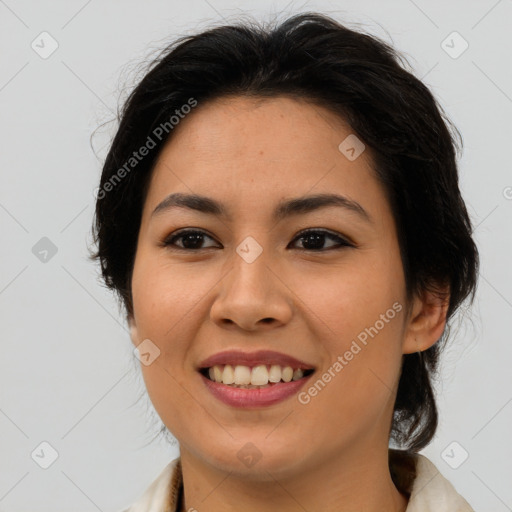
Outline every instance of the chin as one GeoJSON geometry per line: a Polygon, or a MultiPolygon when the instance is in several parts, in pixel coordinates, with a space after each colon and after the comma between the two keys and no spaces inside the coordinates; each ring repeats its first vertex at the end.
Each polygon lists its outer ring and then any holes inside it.
{"type": "Polygon", "coordinates": [[[277,438],[272,442],[264,439],[268,433],[259,437],[255,436],[237,437],[235,441],[231,437],[228,445],[219,446],[218,451],[213,449],[211,442],[201,455],[203,459],[216,469],[253,481],[269,481],[278,476],[283,478],[296,472],[299,465],[303,466],[306,455],[301,452],[301,458],[297,459],[297,442],[292,447],[282,442],[277,438]]]}

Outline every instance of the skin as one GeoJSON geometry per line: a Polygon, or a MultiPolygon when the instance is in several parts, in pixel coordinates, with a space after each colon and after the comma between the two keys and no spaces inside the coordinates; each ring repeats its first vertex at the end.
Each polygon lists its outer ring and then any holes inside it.
{"type": "Polygon", "coordinates": [[[185,508],[200,511],[259,511],[271,508],[282,511],[405,511],[408,499],[395,488],[388,469],[388,437],[403,354],[427,349],[441,337],[445,325],[447,304],[426,292],[407,304],[404,277],[394,220],[384,192],[374,175],[369,147],[355,161],[349,161],[337,147],[353,131],[332,112],[303,101],[284,97],[261,100],[233,97],[200,105],[174,129],[155,166],[143,211],[132,280],[134,315],[130,321],[134,346],[149,338],[162,352],[149,366],[140,365],[148,393],[163,422],[179,441],[184,481],[185,508]],[[404,306],[308,404],[300,404],[295,395],[283,402],[257,410],[233,408],[213,398],[195,369],[204,358],[226,349],[272,349],[311,363],[317,370],[310,384],[330,368],[364,329],[374,325],[397,302],[404,306]],[[370,223],[347,209],[330,207],[272,222],[270,215],[278,201],[300,196],[335,192],[358,202],[372,218],[370,223]],[[151,212],[170,192],[203,194],[222,202],[232,215],[231,220],[184,209],[173,209],[151,217],[151,212]],[[207,232],[199,249],[172,250],[161,243],[177,230],[192,227],[207,232]],[[333,249],[338,241],[327,236],[315,246],[295,237],[306,228],[326,229],[350,239],[356,246],[333,249]],[[249,235],[261,245],[263,253],[250,265],[236,253],[236,247],[249,235]],[[250,441],[262,455],[256,464],[248,468],[236,455],[250,441]]]}

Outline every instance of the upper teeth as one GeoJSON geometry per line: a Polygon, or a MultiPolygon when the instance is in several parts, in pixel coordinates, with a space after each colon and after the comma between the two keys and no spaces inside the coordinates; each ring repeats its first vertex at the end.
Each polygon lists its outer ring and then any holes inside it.
{"type": "Polygon", "coordinates": [[[260,365],[253,367],[238,365],[216,365],[208,369],[210,379],[222,384],[250,385],[267,385],[269,382],[276,383],[281,381],[288,382],[302,378],[304,373],[302,369],[294,369],[289,366],[282,367],[279,365],[260,365]]]}

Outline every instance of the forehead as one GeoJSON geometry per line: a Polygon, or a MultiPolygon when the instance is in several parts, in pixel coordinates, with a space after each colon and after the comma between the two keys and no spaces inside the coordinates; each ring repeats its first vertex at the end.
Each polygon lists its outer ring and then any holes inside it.
{"type": "Polygon", "coordinates": [[[199,104],[193,112],[182,120],[165,148],[172,153],[175,146],[193,151],[195,158],[212,158],[218,161],[224,153],[229,153],[232,158],[248,158],[256,155],[279,160],[289,159],[312,158],[322,161],[332,159],[333,155],[324,153],[327,145],[336,150],[341,140],[353,132],[348,124],[339,116],[325,108],[305,100],[281,96],[273,98],[223,97],[203,104],[199,104]]]}
{"type": "Polygon", "coordinates": [[[374,176],[369,148],[365,148],[357,158],[350,160],[340,149],[340,145],[355,135],[348,124],[336,114],[324,108],[305,101],[286,97],[260,98],[231,97],[200,104],[180,122],[163,148],[153,171],[146,206],[153,209],[169,192],[180,192],[214,196],[226,203],[235,201],[261,208],[262,200],[276,202],[286,197],[297,197],[310,193],[325,193],[335,191],[350,196],[375,196],[370,201],[376,202],[383,193],[374,176]]]}

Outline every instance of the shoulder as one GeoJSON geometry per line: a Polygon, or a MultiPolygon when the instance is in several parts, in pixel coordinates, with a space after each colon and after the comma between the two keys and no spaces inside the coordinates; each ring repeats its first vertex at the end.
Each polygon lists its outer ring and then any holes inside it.
{"type": "Polygon", "coordinates": [[[474,512],[468,502],[458,493],[454,487],[428,458],[421,454],[396,450],[390,450],[390,466],[396,485],[409,495],[409,502],[406,512],[474,512]]]}
{"type": "Polygon", "coordinates": [[[164,510],[174,511],[177,497],[181,484],[181,473],[180,458],[178,457],[167,464],[136,502],[129,507],[117,512],[161,512],[164,510]]]}

